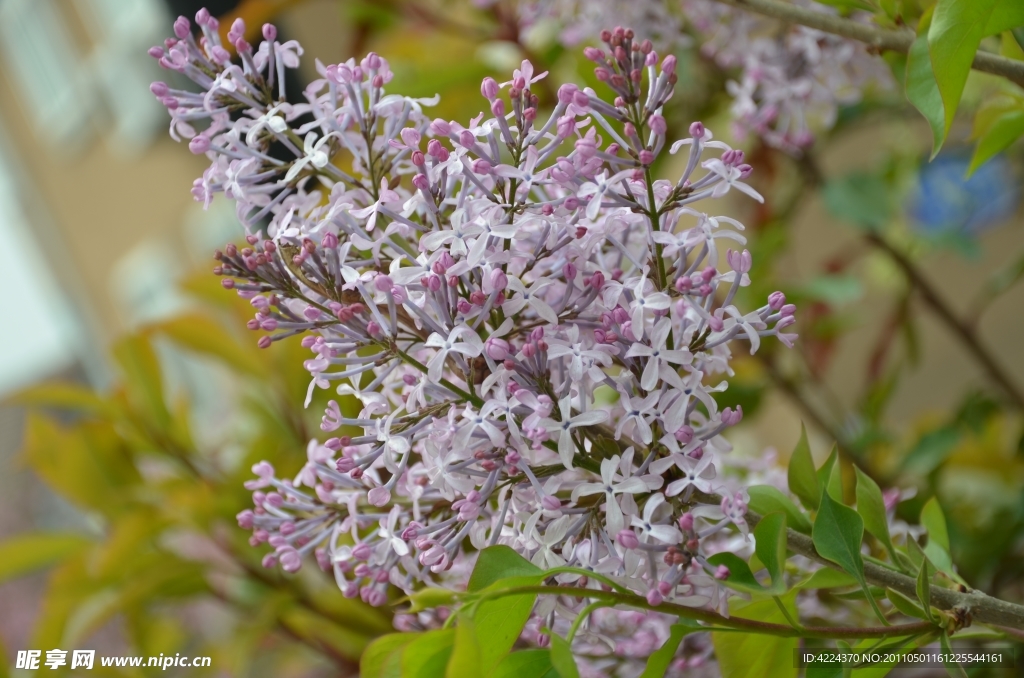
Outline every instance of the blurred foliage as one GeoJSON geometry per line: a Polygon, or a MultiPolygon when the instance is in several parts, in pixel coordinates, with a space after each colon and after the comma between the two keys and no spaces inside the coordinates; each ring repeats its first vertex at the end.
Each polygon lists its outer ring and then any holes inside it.
{"type": "MultiPolygon", "coordinates": [[[[250,307],[205,275],[186,286],[206,307],[144,328],[112,349],[121,379],[107,395],[74,385],[45,385],[20,393],[15,400],[29,408],[24,460],[51,488],[75,506],[90,527],[88,535],[29,532],[0,543],[0,583],[50,566],[49,585],[33,634],[34,647],[79,647],[92,633],[117,619],[137,652],[212,655],[214,669],[236,675],[352,674],[367,643],[392,629],[389,614],[343,598],[332,581],[309,564],[295,577],[264,569],[233,516],[252,502],[242,485],[253,463],[266,458],[286,476],[301,466],[321,408],[301,409],[308,382],[298,341],[285,341],[264,352],[237,332],[251,315],[250,307]],[[199,368],[208,393],[198,404],[172,385],[183,380],[182,355],[199,368]]],[[[947,518],[951,556],[967,583],[1009,600],[1024,600],[1024,439],[1020,404],[982,376],[950,412],[931,413],[908,423],[891,414],[895,396],[921,366],[921,315],[933,313],[919,288],[869,236],[882,238],[914,264],[940,251],[971,258],[979,251],[979,234],[961,229],[926,232],[906,214],[905,206],[928,158],[916,139],[888,149],[875,166],[825,175],[814,155],[831,144],[883,122],[908,120],[911,100],[930,123],[936,148],[969,125],[975,148],[971,168],[1003,151],[1007,190],[1019,191],[1020,144],[1011,144],[1024,130],[1021,89],[989,75],[969,73],[955,120],[948,114],[930,68],[921,69],[913,54],[886,56],[902,88],[841,109],[836,128],[822,135],[813,153],[796,159],[751,139],[744,145],[766,203],[747,219],[754,265],[744,304],[756,305],[777,288],[800,307],[800,344],[790,353],[768,344],[756,357],[738,356],[721,406],[741,406],[751,420],[776,396],[794,404],[810,427],[838,441],[847,498],[853,496],[852,460],[883,489],[905,487],[896,514],[915,525],[927,501],[936,496],[947,518]],[[818,197],[836,222],[820,224],[836,241],[836,253],[815,270],[788,271],[799,241],[793,217],[818,197]],[[826,379],[841,340],[873,319],[860,396],[851,405],[834,396],[826,379]]],[[[357,56],[371,49],[387,55],[396,74],[391,87],[413,96],[444,95],[431,116],[467,120],[484,108],[478,85],[484,75],[511,71],[526,57],[538,67],[595,86],[592,65],[558,43],[555,29],[524,45],[510,3],[358,2],[337,3],[357,56]]],[[[699,117],[728,137],[726,82],[733,75],[691,50],[680,54],[678,94],[665,112],[672,135],[699,117]]],[[[972,332],[985,309],[1024,277],[1024,253],[1009,253],[1004,269],[977,272],[977,296],[961,322],[972,332]]],[[[912,25],[928,36],[927,1],[879,0],[884,25],[912,25]]],[[[1009,58],[1024,59],[1017,32],[981,37],[983,45],[1009,58]]],[[[253,0],[240,9],[252,29],[287,2],[253,0]]],[[[537,84],[543,109],[553,102],[552,77],[537,84]]],[[[964,348],[961,361],[976,362],[979,356],[964,348]]]]}
{"type": "MultiPolygon", "coordinates": [[[[21,534],[0,543],[0,582],[46,567],[53,567],[32,636],[32,647],[88,647],[89,636],[115,619],[122,626],[134,653],[212,655],[213,671],[235,675],[294,675],[318,668],[321,675],[353,674],[362,649],[376,636],[391,629],[390,613],[344,598],[330,578],[306,569],[293,576],[265,569],[233,516],[252,501],[243,486],[252,464],[265,458],[289,473],[298,470],[315,421],[311,411],[300,410],[308,379],[302,367],[303,350],[296,341],[279,343],[274,351],[260,351],[234,335],[251,310],[245,301],[224,293],[209,275],[187,285],[194,294],[217,305],[154,324],[120,340],[113,349],[121,381],[105,396],[74,384],[46,384],[23,391],[12,400],[28,408],[23,460],[50,488],[76,507],[91,528],[86,535],[42,532],[21,534]],[[183,357],[202,366],[206,388],[224,389],[214,395],[231,403],[233,422],[212,441],[200,443],[192,422],[200,415],[181,392],[172,396],[166,380],[183,357]]],[[[126,675],[149,675],[153,670],[116,670],[126,675]]]]}

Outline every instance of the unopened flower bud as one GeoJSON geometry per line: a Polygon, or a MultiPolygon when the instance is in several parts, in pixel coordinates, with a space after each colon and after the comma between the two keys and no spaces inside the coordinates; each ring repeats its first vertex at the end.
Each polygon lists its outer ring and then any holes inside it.
{"type": "Polygon", "coordinates": [[[500,90],[498,83],[491,77],[485,77],[482,81],[480,90],[482,95],[489,100],[494,100],[500,90]]]}
{"type": "Polygon", "coordinates": [[[624,549],[636,549],[639,545],[639,539],[633,531],[629,529],[623,529],[616,536],[616,540],[624,549]]]}
{"type": "Polygon", "coordinates": [[[488,356],[494,360],[503,361],[509,356],[510,346],[507,340],[497,337],[489,337],[485,343],[485,349],[488,356]]]}

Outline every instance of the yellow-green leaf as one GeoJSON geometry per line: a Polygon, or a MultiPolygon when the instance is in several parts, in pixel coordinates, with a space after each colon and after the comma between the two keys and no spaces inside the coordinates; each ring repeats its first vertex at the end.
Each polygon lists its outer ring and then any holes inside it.
{"type": "Polygon", "coordinates": [[[974,172],[977,168],[1021,138],[1024,133],[1024,105],[1014,109],[1006,110],[996,117],[979,136],[968,170],[969,174],[974,172]]]}
{"type": "Polygon", "coordinates": [[[771,585],[768,590],[774,595],[779,595],[786,590],[784,575],[784,569],[787,553],[786,542],[786,515],[781,512],[765,515],[754,529],[756,555],[767,570],[771,578],[771,585]]]}
{"type": "Polygon", "coordinates": [[[220,360],[226,364],[245,373],[261,377],[266,371],[254,342],[245,344],[235,339],[221,324],[202,314],[193,313],[179,316],[148,326],[146,330],[164,335],[183,347],[220,360]]]}
{"type": "Polygon", "coordinates": [[[552,634],[550,651],[552,664],[558,672],[561,678],[580,678],[578,669],[568,641],[556,634],[552,634]]]}
{"type": "Polygon", "coordinates": [[[807,516],[801,511],[797,505],[778,489],[769,485],[756,485],[748,487],[748,493],[750,497],[749,508],[756,513],[763,515],[780,511],[785,513],[788,526],[800,532],[810,534],[812,527],[811,523],[807,516]]]}
{"type": "MultiPolygon", "coordinates": [[[[722,676],[729,678],[795,678],[797,670],[794,664],[794,652],[799,646],[799,639],[735,632],[716,632],[711,634],[722,676]]],[[[732,616],[788,625],[788,621],[777,606],[774,599],[756,601],[746,605],[730,604],[730,612],[732,616]]],[[[779,598],[792,617],[796,618],[794,599],[795,591],[779,598]]]]}
{"type": "Polygon", "coordinates": [[[526,650],[512,653],[506,656],[489,676],[489,678],[559,678],[559,674],[552,664],[550,651],[545,649],[537,649],[535,650],[526,650]]]}
{"type": "Polygon", "coordinates": [[[880,489],[874,480],[855,467],[857,482],[856,490],[857,510],[864,522],[865,529],[882,543],[893,560],[897,564],[894,547],[889,533],[887,516],[883,497],[880,489]]]}
{"type": "Polygon", "coordinates": [[[949,132],[975,55],[982,39],[986,34],[998,0],[937,0],[928,33],[928,44],[932,68],[944,108],[944,136],[949,132]]]}
{"type": "Polygon", "coordinates": [[[25,575],[39,569],[47,567],[81,551],[93,542],[80,535],[65,533],[27,533],[12,537],[0,542],[0,583],[25,575]]]}
{"type": "Polygon", "coordinates": [[[401,658],[404,649],[423,634],[416,633],[395,633],[381,636],[368,646],[360,659],[360,678],[401,678],[401,658]]]}
{"type": "Polygon", "coordinates": [[[817,476],[807,437],[805,428],[801,425],[801,436],[790,458],[788,469],[788,482],[790,490],[795,494],[808,509],[817,509],[820,496],[820,490],[817,476]]]}

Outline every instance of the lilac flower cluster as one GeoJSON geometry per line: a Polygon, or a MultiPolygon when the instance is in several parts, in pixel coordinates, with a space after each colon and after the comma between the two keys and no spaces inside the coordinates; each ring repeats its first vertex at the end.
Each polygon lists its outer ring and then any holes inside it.
{"type": "MultiPolygon", "coordinates": [[[[701,53],[729,72],[738,71],[738,78],[725,84],[732,101],[730,109],[738,139],[753,133],[769,145],[797,156],[813,143],[816,133],[834,127],[839,107],[859,102],[868,87],[890,88],[891,75],[886,64],[860,43],[798,25],[785,26],[772,19],[710,0],[681,0],[675,3],[662,0],[576,2],[572,0],[553,0],[542,4],[524,3],[520,18],[526,30],[547,18],[562,24],[561,39],[569,47],[590,36],[594,27],[627,17],[652,37],[658,49],[674,49],[692,44],[684,29],[687,24],[695,30],[701,53]]],[[[824,13],[835,10],[810,0],[796,0],[798,4],[824,13]]]]}
{"type": "MultiPolygon", "coordinates": [[[[859,102],[866,87],[889,88],[892,78],[885,63],[860,43],[799,25],[782,26],[775,20],[708,0],[683,0],[683,9],[688,19],[703,36],[701,52],[726,70],[739,69],[739,79],[727,82],[727,89],[733,101],[730,112],[735,122],[737,135],[757,134],[769,145],[798,155],[813,143],[816,132],[834,127],[839,107],[859,102]]],[[[800,0],[796,3],[821,12],[835,11],[818,3],[800,0]]]]}
{"type": "MultiPolygon", "coordinates": [[[[334,389],[342,398],[330,401],[320,427],[333,438],[308,443],[307,462],[295,478],[279,478],[270,463],[256,464],[250,483],[255,507],[238,515],[254,546],[270,544],[263,564],[293,572],[311,555],[347,595],[381,606],[391,585],[410,593],[425,584],[463,586],[474,552],[494,543],[508,545],[542,568],[573,566],[612,578],[656,604],[666,599],[692,606],[725,605],[718,583],[730,573],[705,559],[718,539],[747,532],[743,490],[715,499],[720,456],[731,448],[721,434],[743,418],[742,409],[719,408],[713,394],[726,389],[733,341],[756,351],[765,336],[793,344],[794,308],[779,291],[746,312],[734,304],[752,266],[738,220],[704,213],[698,206],[735,190],[761,200],[743,180],[753,171],[744,158],[695,121],[685,139],[670,140],[662,108],[674,93],[676,62],[623,28],[603,32],[604,49],[586,48],[608,95],[566,83],[544,115],[531,85],[546,76],[526,62],[504,83],[486,77],[480,87],[489,110],[464,124],[427,117],[423,108],[437,101],[389,94],[390,65],[378,55],[317,68],[320,76],[301,93],[307,103],[287,104],[283,69],[296,67],[300,46],[279,41],[269,24],[257,49],[245,42],[241,20],[229,32],[237,59],[220,43],[216,19],[200,11],[198,40],[185,17],[175,21],[175,38],[151,51],[161,64],[194,80],[200,93],[152,85],[172,117],[171,133],[212,162],[192,191],[204,203],[220,192],[234,201],[248,237],[216,254],[223,285],[250,301],[261,348],[297,334],[310,353],[308,405],[316,389],[334,389]],[[680,153],[678,177],[654,178],[659,158],[680,153]]],[[[535,614],[549,626],[567,609],[543,597],[535,614]]],[[[566,572],[559,580],[597,587],[597,580],[566,572]]]]}

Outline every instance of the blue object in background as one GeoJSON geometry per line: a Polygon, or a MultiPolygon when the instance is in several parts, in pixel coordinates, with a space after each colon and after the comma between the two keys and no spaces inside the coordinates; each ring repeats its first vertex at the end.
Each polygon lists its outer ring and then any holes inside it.
{"type": "Polygon", "coordinates": [[[922,163],[917,184],[911,193],[908,206],[908,213],[914,223],[926,234],[941,235],[953,232],[977,233],[1000,223],[1015,212],[1020,198],[1014,169],[1003,155],[998,155],[980,167],[970,178],[965,177],[971,158],[967,153],[952,152],[941,154],[931,162],[922,163]]]}

